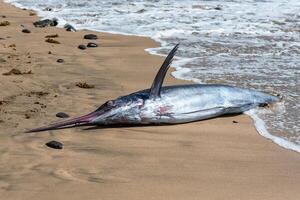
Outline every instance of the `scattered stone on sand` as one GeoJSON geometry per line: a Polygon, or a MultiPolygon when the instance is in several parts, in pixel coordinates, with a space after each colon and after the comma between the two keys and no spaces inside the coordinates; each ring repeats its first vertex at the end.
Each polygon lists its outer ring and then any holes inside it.
{"type": "Polygon", "coordinates": [[[234,123],[238,123],[238,121],[233,120],[232,122],[234,123]]]}
{"type": "Polygon", "coordinates": [[[30,11],[29,16],[35,16],[37,14],[35,12],[31,12],[30,11]]]}
{"type": "Polygon", "coordinates": [[[48,54],[52,54],[52,52],[50,51],[48,51],[48,54]]]}
{"type": "Polygon", "coordinates": [[[97,35],[93,34],[86,34],[85,36],[84,34],[84,39],[94,40],[98,39],[97,35]]]}
{"type": "Polygon", "coordinates": [[[99,46],[95,43],[91,43],[91,42],[87,44],[87,47],[92,48],[98,47],[99,46]]]}
{"type": "Polygon", "coordinates": [[[65,24],[64,27],[66,30],[66,31],[75,32],[77,31],[73,26],[69,24],[65,24]]]}
{"type": "Polygon", "coordinates": [[[28,119],[32,116],[28,113],[25,113],[25,118],[28,119]]]}
{"type": "Polygon", "coordinates": [[[7,47],[13,48],[17,46],[15,44],[11,44],[7,47]]]}
{"type": "Polygon", "coordinates": [[[86,49],[86,46],[82,44],[78,46],[79,49],[84,50],[86,49]]]}
{"type": "Polygon", "coordinates": [[[37,27],[41,28],[49,26],[57,26],[58,22],[59,21],[55,18],[51,20],[50,19],[40,20],[33,23],[34,26],[37,27]]]}
{"type": "Polygon", "coordinates": [[[60,42],[51,38],[49,38],[44,41],[46,42],[56,44],[60,44],[60,42]]]}
{"type": "Polygon", "coordinates": [[[1,23],[0,21],[0,26],[6,26],[10,25],[10,22],[8,21],[2,21],[1,23]]]}
{"type": "Polygon", "coordinates": [[[26,72],[22,72],[19,70],[14,68],[12,69],[8,72],[1,74],[6,76],[11,75],[20,75],[33,74],[31,70],[30,70],[26,72]]]}
{"type": "Polygon", "coordinates": [[[27,92],[26,96],[31,97],[31,95],[34,95],[40,97],[44,96],[49,94],[49,92],[37,91],[32,91],[28,93],[27,92]]]}
{"type": "Polygon", "coordinates": [[[57,34],[52,34],[50,35],[46,35],[45,38],[56,38],[60,36],[57,34]]]}
{"type": "Polygon", "coordinates": [[[30,30],[25,28],[26,29],[22,29],[22,32],[25,33],[31,33],[31,31],[30,30]]]}
{"type": "Polygon", "coordinates": [[[0,37],[0,40],[5,40],[5,38],[0,37]]]}
{"type": "Polygon", "coordinates": [[[54,141],[47,142],[45,145],[51,148],[56,149],[63,149],[63,144],[60,142],[56,141],[52,140],[54,141]]]}
{"type": "Polygon", "coordinates": [[[58,64],[59,63],[63,63],[65,61],[62,59],[57,59],[58,64]]]}
{"type": "Polygon", "coordinates": [[[61,118],[67,118],[71,117],[67,114],[63,112],[60,112],[56,114],[56,117],[61,118]]]}
{"type": "Polygon", "coordinates": [[[96,86],[87,83],[85,82],[77,82],[76,85],[77,87],[87,89],[93,88],[96,86]]]}
{"type": "Polygon", "coordinates": [[[3,18],[6,18],[6,16],[4,15],[0,16],[3,18]]]}
{"type": "Polygon", "coordinates": [[[0,58],[0,63],[2,63],[6,62],[6,60],[2,58],[0,58]]]}

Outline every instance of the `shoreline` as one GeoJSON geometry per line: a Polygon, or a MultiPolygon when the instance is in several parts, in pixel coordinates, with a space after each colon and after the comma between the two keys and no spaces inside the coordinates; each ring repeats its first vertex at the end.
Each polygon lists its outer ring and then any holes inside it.
{"type": "MultiPolygon", "coordinates": [[[[63,111],[73,116],[86,113],[107,100],[131,92],[149,87],[159,66],[164,58],[148,54],[143,48],[158,46],[155,42],[149,38],[97,32],[99,47],[82,51],[77,48],[78,44],[90,42],[82,39],[83,35],[94,31],[67,32],[63,29],[53,27],[40,29],[32,27],[32,22],[39,18],[35,16],[29,16],[29,11],[19,9],[0,1],[0,7],[6,17],[0,19],[10,21],[11,25],[0,28],[5,39],[1,41],[0,53],[7,62],[0,63],[1,79],[1,96],[3,103],[0,108],[1,117],[0,134],[3,144],[0,150],[1,162],[0,174],[4,177],[0,182],[0,194],[7,199],[54,199],[65,199],[66,192],[73,199],[89,198],[118,199],[125,197],[131,199],[201,199],[295,199],[299,198],[297,186],[300,182],[300,159],[297,153],[281,148],[257,134],[250,118],[244,115],[232,117],[226,117],[186,124],[163,127],[138,127],[97,129],[86,131],[79,128],[31,134],[24,134],[22,130],[42,125],[56,120],[55,113],[63,111]],[[53,139],[63,141],[65,149],[60,152],[48,148],[43,144],[53,139]],[[17,68],[22,71],[32,70],[32,75],[5,76],[1,75],[13,68],[17,68]],[[50,34],[58,34],[61,44],[47,44],[44,37],[50,34]],[[79,80],[95,85],[95,89],[84,89],[74,86],[79,80]],[[21,33],[21,23],[33,32],[29,34],[21,33]],[[66,61],[61,64],[56,62],[60,57],[66,61]],[[76,189],[81,194],[73,194],[76,189]]],[[[166,84],[185,83],[186,81],[176,80],[168,73],[166,84]]]]}
{"type": "MultiPolygon", "coordinates": [[[[272,132],[276,130],[267,128],[265,121],[258,113],[261,111],[255,109],[250,112],[244,113],[250,117],[255,127],[257,132],[263,137],[288,150],[294,151],[300,154],[300,146],[285,138],[272,134],[272,132]]],[[[173,61],[172,68],[172,73],[169,74],[176,79],[187,81],[192,81],[198,83],[203,83],[196,78],[188,78],[183,75],[191,71],[191,68],[184,68],[184,63],[191,62],[194,58],[180,58],[180,61],[178,60],[173,61]]],[[[89,28],[85,29],[81,29],[78,30],[87,31],[91,31],[95,32],[111,34],[128,36],[132,36],[149,38],[155,41],[158,45],[153,48],[146,48],[145,51],[152,55],[163,56],[168,56],[166,55],[157,53],[157,49],[161,48],[161,46],[165,46],[166,43],[156,37],[151,37],[146,35],[138,34],[131,34],[119,32],[109,31],[103,31],[89,28]]],[[[38,15],[40,17],[47,17],[47,13],[49,16],[49,13],[40,9],[38,10],[34,10],[38,15]]],[[[18,3],[9,3],[7,4],[11,4],[19,8],[23,8],[31,10],[29,7],[23,6],[18,3]]],[[[66,20],[57,17],[59,23],[61,21],[66,22],[66,20]]],[[[63,28],[63,24],[59,24],[58,28],[63,28]]],[[[284,132],[281,133],[284,135],[284,132]]]]}

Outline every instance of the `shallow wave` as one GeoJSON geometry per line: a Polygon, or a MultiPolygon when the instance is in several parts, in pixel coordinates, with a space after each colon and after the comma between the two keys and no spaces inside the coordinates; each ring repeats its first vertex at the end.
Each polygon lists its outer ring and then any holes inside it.
{"type": "Polygon", "coordinates": [[[267,1],[251,0],[244,1],[218,0],[209,1],[187,0],[183,1],[173,0],[164,0],[160,1],[150,0],[143,1],[133,0],[105,0],[101,1],[95,0],[84,1],[80,0],[34,0],[30,1],[20,0],[5,0],[19,7],[37,10],[40,16],[50,18],[55,17],[59,19],[61,28],[66,22],[75,25],[77,29],[87,28],[92,30],[131,35],[148,36],[161,43],[161,47],[146,50],[151,53],[158,55],[166,55],[173,45],[180,42],[181,46],[177,55],[177,59],[173,65],[177,70],[171,74],[177,78],[206,83],[223,83],[266,91],[271,93],[280,92],[284,97],[283,109],[279,109],[272,112],[263,112],[256,110],[248,113],[255,121],[256,127],[260,134],[272,140],[276,143],[286,148],[298,151],[300,146],[300,127],[299,123],[300,101],[300,68],[298,63],[300,50],[300,2],[296,0],[271,0],[267,1]],[[44,10],[51,7],[51,12],[44,10]]]}

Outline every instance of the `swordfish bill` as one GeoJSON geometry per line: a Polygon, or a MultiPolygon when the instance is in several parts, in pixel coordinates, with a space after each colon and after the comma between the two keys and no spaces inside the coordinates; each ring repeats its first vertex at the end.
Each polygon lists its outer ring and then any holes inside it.
{"type": "Polygon", "coordinates": [[[51,130],[77,126],[94,126],[117,125],[132,125],[151,124],[155,125],[164,124],[175,124],[192,122],[211,118],[229,114],[238,114],[261,105],[277,102],[281,99],[277,97],[260,91],[221,84],[188,84],[182,85],[162,86],[164,79],[179,46],[178,43],[170,52],[163,63],[154,79],[151,88],[142,90],[110,100],[103,104],[96,110],[86,115],[72,119],[59,122],[27,131],[28,132],[35,132],[51,130]]]}

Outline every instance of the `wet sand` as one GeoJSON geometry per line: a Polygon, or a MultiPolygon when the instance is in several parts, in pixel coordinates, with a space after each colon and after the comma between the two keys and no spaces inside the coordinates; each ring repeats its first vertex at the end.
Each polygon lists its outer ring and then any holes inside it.
{"type": "MultiPolygon", "coordinates": [[[[244,115],[220,118],[182,125],[114,128],[101,128],[86,130],[80,128],[25,134],[25,130],[47,124],[59,119],[54,115],[58,112],[66,112],[73,117],[90,112],[106,101],[150,86],[154,77],[164,58],[147,54],[143,49],[159,45],[148,38],[126,36],[102,33],[97,33],[99,47],[83,50],[76,48],[81,44],[86,44],[91,41],[84,40],[82,36],[92,31],[69,32],[54,27],[44,28],[34,28],[32,22],[38,20],[36,16],[30,15],[31,11],[18,9],[0,2],[0,22],[9,21],[10,25],[0,27],[0,111],[0,199],[109,199],[267,199],[300,199],[300,155],[284,149],[258,135],[250,118],[244,115]],[[64,150],[56,150],[46,147],[45,143],[51,140],[57,140],[64,143],[64,150]],[[58,34],[57,40],[60,44],[46,43],[45,35],[58,34]],[[26,73],[31,70],[31,74],[15,75],[2,75],[14,68],[26,73]],[[84,82],[96,86],[86,90],[75,85],[79,82],[84,82]],[[22,25],[31,30],[30,34],[22,33],[22,25]],[[64,63],[56,63],[57,59],[63,59],[64,63]]],[[[168,76],[165,84],[185,83],[168,76]]]]}

